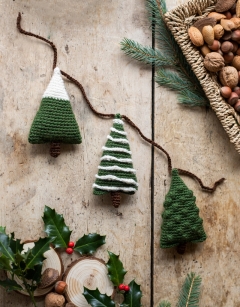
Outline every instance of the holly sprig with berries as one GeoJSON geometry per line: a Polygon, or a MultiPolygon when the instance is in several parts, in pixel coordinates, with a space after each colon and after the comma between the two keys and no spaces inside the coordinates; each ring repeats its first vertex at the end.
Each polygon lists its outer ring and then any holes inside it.
{"type": "Polygon", "coordinates": [[[55,238],[52,242],[55,248],[65,248],[66,254],[72,254],[74,251],[79,253],[82,255],[91,255],[95,252],[97,248],[104,244],[105,244],[105,237],[107,236],[102,236],[96,233],[91,233],[83,236],[76,241],[76,243],[70,240],[71,234],[72,232],[67,225],[66,225],[62,214],[57,214],[55,210],[45,205],[43,218],[45,231],[48,237],[55,238]]]}
{"type": "MultiPolygon", "coordinates": [[[[139,285],[133,280],[128,284],[124,284],[124,277],[127,272],[124,268],[122,263],[119,258],[119,255],[116,255],[108,250],[109,259],[106,265],[108,269],[108,275],[113,284],[115,288],[115,294],[119,293],[123,295],[123,302],[118,306],[123,307],[141,307],[141,302],[142,292],[139,285]]],[[[90,290],[84,287],[84,292],[83,294],[89,304],[93,307],[103,306],[106,307],[115,307],[115,303],[113,299],[114,295],[111,297],[105,294],[101,294],[98,289],[94,290],[90,290]]]]}

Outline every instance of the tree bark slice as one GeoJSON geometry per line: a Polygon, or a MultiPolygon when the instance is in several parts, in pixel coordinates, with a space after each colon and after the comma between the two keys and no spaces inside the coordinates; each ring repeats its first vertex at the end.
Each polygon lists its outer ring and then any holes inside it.
{"type": "Polygon", "coordinates": [[[61,152],[60,143],[54,142],[52,142],[50,148],[50,155],[55,158],[57,158],[60,154],[61,152]]]}
{"type": "Polygon", "coordinates": [[[121,198],[120,192],[111,192],[110,195],[111,193],[112,205],[116,208],[118,208],[120,204],[121,198]]]}
{"type": "MultiPolygon", "coordinates": [[[[43,254],[46,258],[43,262],[42,271],[43,273],[45,269],[50,268],[51,268],[55,269],[59,271],[59,280],[61,280],[63,273],[64,269],[62,261],[60,255],[56,252],[54,248],[50,247],[50,250],[49,250],[43,254]]],[[[52,285],[48,287],[43,289],[38,288],[34,291],[34,295],[35,297],[40,296],[42,296],[48,293],[53,289],[54,285],[52,285]]],[[[21,280],[16,276],[14,278],[17,283],[22,286],[23,284],[21,280]]],[[[32,248],[32,244],[34,244],[34,242],[30,242],[23,245],[27,248],[27,247],[32,248]]],[[[26,291],[20,290],[21,291],[16,291],[24,295],[30,296],[29,295],[26,291]]],[[[11,279],[11,276],[9,272],[7,272],[7,276],[11,279]]]]}
{"type": "Polygon", "coordinates": [[[92,257],[81,257],[69,265],[64,275],[63,279],[67,284],[67,289],[65,295],[67,301],[72,303],[78,307],[90,307],[85,298],[82,294],[85,287],[91,290],[98,288],[101,293],[110,296],[113,294],[114,287],[108,276],[108,271],[106,265],[104,261],[98,258],[92,257]]]}

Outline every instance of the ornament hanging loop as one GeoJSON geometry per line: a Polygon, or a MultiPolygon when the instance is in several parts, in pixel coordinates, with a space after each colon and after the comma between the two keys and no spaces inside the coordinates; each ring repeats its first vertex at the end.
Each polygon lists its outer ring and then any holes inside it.
{"type": "Polygon", "coordinates": [[[49,44],[52,48],[54,53],[53,65],[53,69],[56,68],[57,60],[57,49],[55,45],[50,41],[41,36],[34,34],[30,32],[28,32],[22,29],[21,24],[21,13],[19,12],[17,19],[17,27],[20,33],[21,33],[25,35],[31,36],[44,41],[49,44]]]}

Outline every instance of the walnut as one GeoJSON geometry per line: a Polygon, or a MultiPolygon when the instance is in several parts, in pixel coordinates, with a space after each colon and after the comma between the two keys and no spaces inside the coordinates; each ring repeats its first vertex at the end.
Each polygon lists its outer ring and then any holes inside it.
{"type": "Polygon", "coordinates": [[[215,52],[211,52],[206,55],[204,59],[204,65],[207,70],[211,72],[216,72],[221,70],[224,66],[224,59],[219,53],[215,52]]]}
{"type": "Polygon", "coordinates": [[[238,82],[238,72],[236,68],[231,66],[226,66],[220,71],[219,76],[220,81],[222,85],[227,86],[228,86],[232,89],[237,86],[238,82]]]}

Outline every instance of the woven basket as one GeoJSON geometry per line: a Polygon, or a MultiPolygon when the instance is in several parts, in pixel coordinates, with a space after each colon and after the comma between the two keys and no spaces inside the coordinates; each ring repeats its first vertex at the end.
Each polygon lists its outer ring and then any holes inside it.
{"type": "Polygon", "coordinates": [[[220,91],[219,90],[221,86],[218,82],[216,73],[209,73],[205,68],[203,64],[203,57],[199,51],[191,42],[188,35],[188,29],[195,21],[207,16],[209,12],[214,10],[217,0],[192,0],[184,4],[179,6],[175,9],[165,14],[165,20],[175,39],[177,41],[181,48],[185,57],[190,64],[209,100],[212,108],[214,110],[222,125],[229,137],[231,142],[235,145],[236,150],[240,153],[240,116],[235,112],[234,108],[227,103],[220,95],[220,91]]]}

